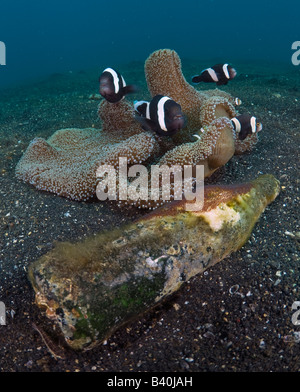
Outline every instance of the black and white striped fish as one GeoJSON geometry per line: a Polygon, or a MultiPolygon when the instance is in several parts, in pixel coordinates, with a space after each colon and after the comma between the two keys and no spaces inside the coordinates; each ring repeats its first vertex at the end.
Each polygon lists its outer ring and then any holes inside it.
{"type": "Polygon", "coordinates": [[[228,81],[233,79],[236,75],[237,74],[236,70],[229,65],[227,64],[217,64],[212,67],[204,70],[199,74],[201,75],[197,75],[192,78],[192,82],[195,83],[205,82],[210,83],[215,83],[218,85],[225,85],[229,82],[228,81]]]}
{"type": "Polygon", "coordinates": [[[102,73],[99,79],[100,85],[99,89],[100,93],[108,102],[113,103],[119,102],[126,94],[133,93],[137,91],[137,87],[133,85],[129,85],[127,86],[123,77],[119,72],[111,68],[106,68],[102,73]]]}
{"type": "Polygon", "coordinates": [[[247,136],[253,134],[262,130],[262,124],[258,122],[257,121],[256,117],[246,114],[242,114],[231,119],[231,121],[236,132],[240,140],[244,140],[247,136]]]}
{"type": "Polygon", "coordinates": [[[135,101],[134,108],[137,114],[136,118],[141,124],[144,129],[153,131],[162,136],[171,136],[184,127],[185,123],[185,118],[182,112],[180,105],[170,98],[166,96],[160,95],[156,95],[150,102],[144,101],[135,101]]]}

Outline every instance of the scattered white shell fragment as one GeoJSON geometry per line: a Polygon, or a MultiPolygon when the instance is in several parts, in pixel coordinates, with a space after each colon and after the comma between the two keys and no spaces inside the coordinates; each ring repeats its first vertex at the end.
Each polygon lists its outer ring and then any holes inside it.
{"type": "Polygon", "coordinates": [[[285,234],[292,237],[294,237],[296,236],[292,233],[288,231],[285,231],[285,234]]]}
{"type": "Polygon", "coordinates": [[[232,294],[236,293],[240,286],[237,284],[234,285],[229,288],[229,293],[232,294]]]}
{"type": "Polygon", "coordinates": [[[149,257],[145,260],[147,264],[151,267],[156,267],[160,259],[164,258],[168,258],[168,256],[167,255],[164,255],[160,256],[154,260],[150,257],[149,257]]]}

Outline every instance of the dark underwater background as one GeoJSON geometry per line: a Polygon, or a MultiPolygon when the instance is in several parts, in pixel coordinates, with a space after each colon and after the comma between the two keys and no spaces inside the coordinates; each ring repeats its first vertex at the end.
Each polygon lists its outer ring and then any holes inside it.
{"type": "Polygon", "coordinates": [[[209,67],[211,62],[261,61],[291,64],[292,51],[291,46],[293,42],[299,40],[300,4],[298,0],[279,1],[263,0],[242,1],[238,0],[207,0],[203,1],[189,0],[184,1],[156,0],[149,1],[135,0],[126,1],[120,0],[103,1],[99,0],[51,0],[0,0],[0,40],[6,44],[6,66],[0,66],[0,88],[44,76],[56,72],[65,72],[145,60],[150,53],[159,48],[168,48],[176,50],[182,59],[187,58],[207,60],[209,67]]]}

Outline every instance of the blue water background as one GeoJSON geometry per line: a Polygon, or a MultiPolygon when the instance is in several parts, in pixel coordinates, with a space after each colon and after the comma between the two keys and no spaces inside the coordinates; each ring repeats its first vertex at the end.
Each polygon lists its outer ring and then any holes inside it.
{"type": "Polygon", "coordinates": [[[0,40],[6,44],[6,66],[0,66],[0,88],[57,72],[73,71],[97,67],[112,66],[133,61],[144,61],[152,51],[161,48],[170,48],[176,50],[182,58],[207,60],[208,67],[213,59],[227,62],[238,61],[265,61],[291,64],[291,46],[294,41],[300,40],[300,0],[283,1],[255,0],[250,1],[234,0],[150,0],[105,0],[38,0],[0,0],[0,40]]]}

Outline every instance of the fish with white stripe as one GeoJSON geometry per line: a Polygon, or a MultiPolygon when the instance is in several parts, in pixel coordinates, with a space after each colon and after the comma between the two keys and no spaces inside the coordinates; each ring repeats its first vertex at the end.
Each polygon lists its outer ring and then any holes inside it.
{"type": "Polygon", "coordinates": [[[201,75],[196,75],[192,78],[192,82],[195,83],[205,82],[208,83],[216,83],[216,85],[225,85],[236,76],[237,73],[235,69],[233,68],[228,64],[217,64],[212,67],[203,70],[200,74],[201,75]]]}
{"type": "Polygon", "coordinates": [[[240,140],[244,140],[247,136],[258,132],[262,130],[262,125],[259,121],[258,123],[255,116],[252,116],[248,114],[242,114],[231,119],[232,124],[240,140]]]}
{"type": "Polygon", "coordinates": [[[137,91],[137,87],[134,85],[127,85],[123,77],[119,72],[112,68],[106,68],[102,73],[98,80],[100,84],[99,89],[100,93],[108,102],[113,103],[119,102],[126,94],[133,93],[137,91]]]}
{"type": "Polygon", "coordinates": [[[143,129],[152,131],[162,136],[171,136],[173,135],[185,126],[185,118],[182,112],[180,105],[167,96],[160,95],[156,95],[150,102],[146,101],[134,101],[134,108],[136,112],[135,118],[139,121],[143,129]]]}

